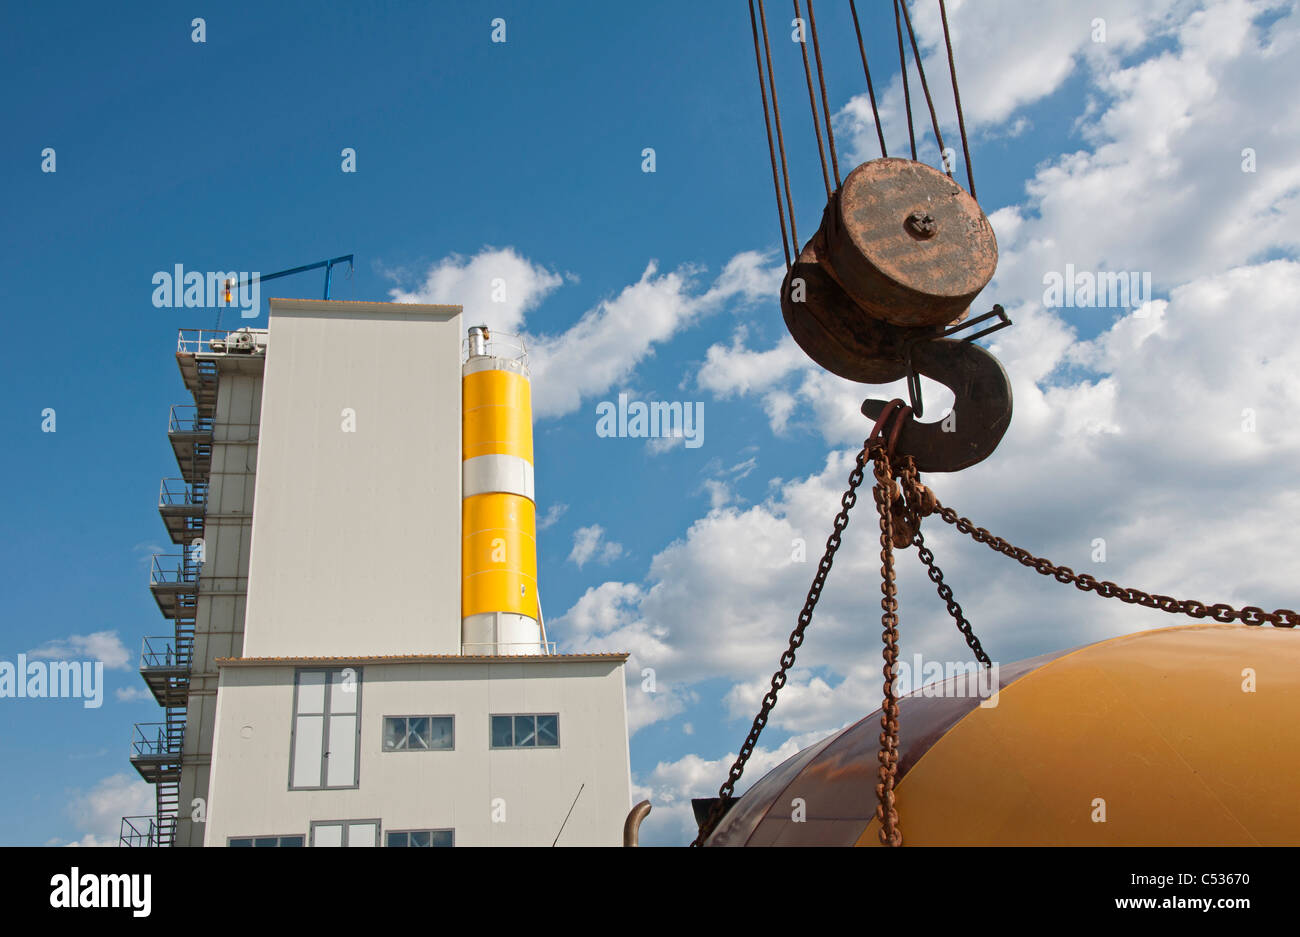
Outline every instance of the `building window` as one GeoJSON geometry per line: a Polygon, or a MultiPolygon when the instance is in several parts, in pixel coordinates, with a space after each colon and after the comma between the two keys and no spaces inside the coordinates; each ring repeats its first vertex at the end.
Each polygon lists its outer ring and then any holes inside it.
{"type": "Polygon", "coordinates": [[[284,836],[247,837],[232,837],[228,839],[228,846],[233,847],[304,847],[305,836],[299,835],[286,835],[284,836]]]}
{"type": "Polygon", "coordinates": [[[401,751],[454,750],[454,717],[449,715],[439,716],[409,716],[385,717],[383,727],[383,748],[384,752],[401,751]]]}
{"type": "Polygon", "coordinates": [[[512,715],[491,715],[491,747],[495,749],[516,748],[551,748],[558,747],[558,714],[512,714],[512,715]]]}
{"type": "Polygon", "coordinates": [[[454,847],[454,830],[448,829],[432,830],[393,831],[386,834],[386,846],[391,847],[454,847]]]}
{"type": "Polygon", "coordinates": [[[295,676],[294,709],[290,761],[290,789],[355,788],[358,784],[360,744],[361,672],[358,668],[344,668],[339,670],[298,670],[295,676]]]}
{"type": "Polygon", "coordinates": [[[380,820],[344,820],[340,821],[312,821],[310,830],[312,847],[375,847],[379,845],[380,820]]]}

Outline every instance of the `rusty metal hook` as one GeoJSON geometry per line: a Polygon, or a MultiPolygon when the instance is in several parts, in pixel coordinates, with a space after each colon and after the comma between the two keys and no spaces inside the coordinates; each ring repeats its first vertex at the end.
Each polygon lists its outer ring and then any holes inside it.
{"type": "MultiPolygon", "coordinates": [[[[979,338],[1008,327],[1013,324],[1000,304],[995,304],[990,312],[958,323],[942,331],[936,338],[947,338],[983,322],[996,317],[997,322],[972,334],[963,336],[961,340],[969,343],[979,338]]],[[[918,372],[914,366],[912,358],[913,349],[922,341],[932,341],[932,338],[912,336],[903,341],[903,353],[909,402],[915,416],[919,419],[924,415],[922,391],[918,372]]]]}
{"type": "MultiPolygon", "coordinates": [[[[917,344],[911,350],[911,363],[915,372],[947,386],[955,396],[952,413],[941,422],[925,424],[909,418],[899,432],[894,449],[899,456],[911,455],[920,472],[954,472],[982,461],[994,451],[1009,425],[1012,411],[1012,393],[1009,379],[1000,362],[988,351],[970,342],[948,339],[937,339],[917,344]]],[[[867,418],[878,420],[896,402],[867,399],[860,409],[867,418]]]]}

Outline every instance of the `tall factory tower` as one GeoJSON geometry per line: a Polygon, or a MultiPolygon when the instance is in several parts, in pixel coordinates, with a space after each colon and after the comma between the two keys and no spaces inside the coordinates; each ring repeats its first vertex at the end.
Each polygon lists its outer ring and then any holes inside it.
{"type": "Polygon", "coordinates": [[[542,654],[547,646],[541,624],[536,571],[536,534],[530,379],[523,350],[508,357],[491,353],[489,331],[482,326],[469,329],[468,356],[463,366],[463,515],[462,647],[491,652],[542,654]]]}
{"type": "Polygon", "coordinates": [[[631,800],[623,653],[562,654],[547,640],[537,587],[536,532],[529,372],[524,347],[477,326],[464,337],[460,306],[272,299],[267,330],[183,334],[177,357],[196,406],[173,416],[171,436],[184,477],[164,485],[160,510],[183,554],[155,563],[154,593],[176,634],[147,640],[140,671],[167,713],[165,722],[137,727],[130,760],[160,792],[155,816],[123,819],[126,845],[337,846],[618,845],[631,800]]]}

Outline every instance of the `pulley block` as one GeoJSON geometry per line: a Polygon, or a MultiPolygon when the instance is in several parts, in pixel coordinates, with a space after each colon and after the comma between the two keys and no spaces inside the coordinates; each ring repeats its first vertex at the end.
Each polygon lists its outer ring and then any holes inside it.
{"type": "Polygon", "coordinates": [[[824,262],[824,236],[820,230],[804,248],[783,282],[781,293],[781,307],[787,328],[801,349],[820,366],[844,378],[865,383],[889,383],[906,376],[905,342],[937,337],[942,327],[901,328],[867,314],[854,302],[836,281],[824,262]]]}
{"type": "Polygon", "coordinates": [[[941,326],[957,321],[993,276],[997,262],[997,244],[992,228],[975,199],[948,176],[925,164],[906,159],[884,158],[867,162],[854,169],[832,197],[822,220],[825,253],[821,255],[844,290],[865,312],[893,325],[912,327],[941,326]]]}

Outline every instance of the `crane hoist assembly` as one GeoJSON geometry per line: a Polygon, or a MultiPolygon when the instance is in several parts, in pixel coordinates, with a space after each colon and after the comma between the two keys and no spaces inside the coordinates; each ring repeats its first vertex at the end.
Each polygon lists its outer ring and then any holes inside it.
{"type": "MultiPolygon", "coordinates": [[[[1274,676],[1285,688],[1248,717],[1284,725],[1300,699],[1300,614],[1155,596],[1053,564],[994,536],[942,504],[919,473],[959,471],[989,458],[1011,425],[1012,385],[999,360],[974,341],[1012,324],[1001,305],[971,317],[972,305],[995,275],[997,239],[978,201],[945,1],[937,2],[967,183],[956,181],[908,6],[925,1],[893,0],[893,16],[908,132],[908,157],[889,156],[855,0],[848,3],[881,154],[841,176],[813,1],[792,4],[826,200],[818,229],[801,245],[764,1],[749,0],[751,33],[786,267],[779,304],[790,336],[819,367],[851,381],[874,385],[906,380],[908,400],[866,398],[860,410],[873,423],[856,461],[807,597],[758,713],[717,797],[694,801],[699,832],[692,845],[781,844],[903,844],[904,813],[918,843],[1300,842],[1300,818],[1280,808],[1300,779],[1300,757],[1265,746],[1235,756],[1231,773],[1212,770],[1216,752],[1224,749],[1245,694],[1196,695],[1219,668],[1235,692],[1242,651],[1277,664],[1274,676]],[[894,551],[913,547],[982,672],[995,668],[926,545],[921,521],[932,516],[1026,566],[1079,589],[1212,623],[1147,632],[1003,667],[997,708],[962,700],[942,708],[897,696],[899,625],[894,551]],[[870,472],[878,522],[881,560],[882,702],[877,712],[783,763],[740,798],[732,796],[801,647],[862,484],[870,472]],[[910,79],[916,72],[943,169],[919,161],[910,79]],[[1126,797],[1124,820],[1089,824],[1084,794],[1098,786],[1126,797]],[[922,423],[921,375],[950,388],[955,402],[943,421],[922,423]],[[1112,679],[1075,712],[1081,668],[1105,668],[1112,679]],[[1071,728],[1084,738],[1099,719],[1116,739],[1111,752],[1099,754],[1071,740],[1071,728]],[[1022,748],[998,753],[996,771],[985,770],[993,739],[1018,739],[1022,748]],[[791,795],[806,801],[808,817],[787,820],[791,795]],[[900,709],[916,723],[900,736],[900,709]],[[1144,680],[1124,678],[1134,661],[1144,680]],[[1208,707],[1207,725],[1195,725],[1195,714],[1208,707]]],[[[643,802],[629,815],[626,837],[632,844],[649,806],[643,802]]]]}

